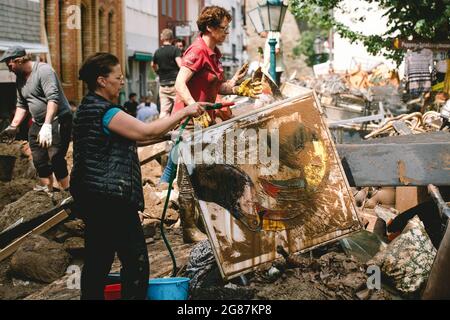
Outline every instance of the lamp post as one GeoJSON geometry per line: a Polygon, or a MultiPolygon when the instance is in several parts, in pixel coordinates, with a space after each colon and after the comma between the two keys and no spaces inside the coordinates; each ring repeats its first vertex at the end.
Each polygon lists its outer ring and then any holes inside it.
{"type": "MultiPolygon", "coordinates": [[[[248,12],[249,18],[255,28],[257,33],[260,34],[265,31],[268,32],[280,32],[284,21],[288,6],[284,4],[283,0],[266,0],[266,2],[262,4],[258,4],[258,6],[248,12]]],[[[269,43],[271,49],[270,52],[270,68],[269,72],[273,80],[276,81],[276,52],[275,48],[277,43],[276,39],[271,38],[268,43],[269,43]]]]}
{"type": "Polygon", "coordinates": [[[322,56],[324,52],[324,45],[323,41],[321,37],[317,37],[314,41],[313,48],[315,55],[315,63],[318,64],[321,62],[322,56]]]}

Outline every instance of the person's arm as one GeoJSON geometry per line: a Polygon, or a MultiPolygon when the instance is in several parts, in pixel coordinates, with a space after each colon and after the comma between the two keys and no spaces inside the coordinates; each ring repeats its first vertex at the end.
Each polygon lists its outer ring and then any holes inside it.
{"type": "Polygon", "coordinates": [[[48,102],[45,120],[45,124],[51,124],[56,116],[57,115],[60,101],[60,95],[61,93],[59,89],[57,75],[49,65],[44,65],[39,68],[39,77],[41,86],[45,96],[48,102]]]}
{"type": "Polygon", "coordinates": [[[13,119],[11,123],[11,126],[16,128],[20,126],[23,121],[26,117],[28,113],[29,112],[25,109],[18,106],[16,109],[16,111],[13,119]]]}
{"type": "Polygon", "coordinates": [[[137,146],[139,147],[143,147],[160,143],[166,141],[170,141],[172,138],[171,134],[169,133],[165,135],[157,138],[143,141],[137,141],[137,146]]]}
{"type": "Polygon", "coordinates": [[[58,104],[54,101],[49,101],[47,105],[47,110],[45,120],[45,124],[51,124],[56,116],[58,111],[58,104]]]}
{"type": "Polygon", "coordinates": [[[182,66],[182,58],[180,57],[176,57],[175,60],[179,68],[183,67],[182,66]]]}
{"type": "Polygon", "coordinates": [[[151,64],[152,67],[155,73],[159,72],[158,71],[158,64],[156,64],[156,63],[152,61],[151,64]]]}
{"type": "Polygon", "coordinates": [[[182,53],[180,49],[178,48],[176,48],[174,56],[175,56],[175,60],[177,65],[178,65],[178,68],[181,68],[182,66],[182,53]]]}
{"type": "Polygon", "coordinates": [[[170,117],[159,119],[147,124],[140,121],[122,111],[116,114],[109,123],[108,129],[117,134],[130,140],[137,141],[144,141],[153,140],[165,135],[180,123],[180,121],[189,116],[197,117],[204,112],[202,105],[209,105],[207,104],[202,104],[193,102],[195,103],[171,115],[170,117]]]}
{"type": "Polygon", "coordinates": [[[182,66],[179,72],[176,80],[175,87],[177,93],[185,104],[188,105],[194,104],[196,102],[193,98],[187,86],[187,84],[193,76],[194,72],[190,69],[186,67],[182,66]]]}
{"type": "Polygon", "coordinates": [[[230,95],[235,94],[233,89],[237,83],[232,79],[223,83],[219,89],[219,94],[224,95],[230,95]]]}

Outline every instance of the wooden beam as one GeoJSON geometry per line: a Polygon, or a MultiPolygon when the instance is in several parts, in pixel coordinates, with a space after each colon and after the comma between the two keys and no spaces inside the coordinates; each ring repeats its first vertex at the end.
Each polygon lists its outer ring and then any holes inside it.
{"type": "Polygon", "coordinates": [[[62,210],[54,216],[49,219],[31,231],[16,240],[6,247],[0,251],[0,262],[7,258],[14,253],[25,240],[31,235],[39,235],[49,230],[69,217],[70,211],[62,210]]]}
{"type": "Polygon", "coordinates": [[[450,186],[450,132],[434,132],[430,133],[383,138],[364,141],[359,144],[345,144],[337,145],[337,149],[348,179],[351,186],[363,187],[368,186],[427,186],[431,184],[438,186],[450,186]]]}
{"type": "Polygon", "coordinates": [[[138,155],[141,166],[144,165],[169,151],[169,145],[167,141],[156,144],[144,147],[138,148],[138,155]]]}

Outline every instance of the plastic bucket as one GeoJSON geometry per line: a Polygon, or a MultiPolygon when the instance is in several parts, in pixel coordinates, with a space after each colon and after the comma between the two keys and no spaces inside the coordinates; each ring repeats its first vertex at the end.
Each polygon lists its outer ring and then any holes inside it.
{"type": "Polygon", "coordinates": [[[16,157],[12,156],[10,156],[0,155],[0,181],[8,182],[11,181],[14,167],[15,165],[16,157]]]}
{"type": "Polygon", "coordinates": [[[106,280],[106,285],[119,284],[121,284],[121,280],[120,273],[109,273],[106,280]]]}
{"type": "Polygon", "coordinates": [[[104,296],[105,300],[111,301],[114,300],[120,300],[121,298],[121,284],[112,284],[114,285],[109,285],[105,286],[104,292],[104,296]]]}
{"type": "Polygon", "coordinates": [[[159,278],[149,280],[149,285],[147,293],[147,300],[187,300],[188,298],[189,286],[190,278],[159,278]]]}

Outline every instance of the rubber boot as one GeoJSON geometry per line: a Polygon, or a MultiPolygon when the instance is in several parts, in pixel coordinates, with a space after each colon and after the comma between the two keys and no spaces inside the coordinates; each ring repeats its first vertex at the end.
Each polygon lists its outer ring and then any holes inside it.
{"type": "Polygon", "coordinates": [[[202,232],[198,228],[196,224],[195,211],[195,201],[193,198],[187,199],[181,197],[179,198],[180,210],[180,215],[181,223],[183,231],[183,239],[184,243],[194,243],[206,240],[207,236],[202,232]]]}

